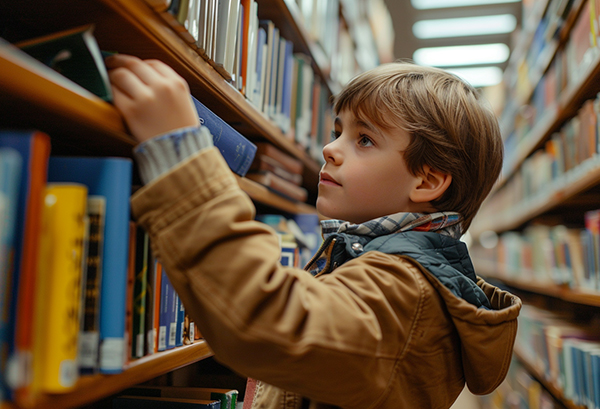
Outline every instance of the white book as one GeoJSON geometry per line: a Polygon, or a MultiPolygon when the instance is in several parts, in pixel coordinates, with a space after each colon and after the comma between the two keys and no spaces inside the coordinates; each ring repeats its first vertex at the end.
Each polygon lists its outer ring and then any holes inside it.
{"type": "Polygon", "coordinates": [[[266,57],[266,64],[263,64],[262,69],[264,72],[264,81],[261,82],[262,89],[260,91],[261,95],[260,110],[268,115],[268,104],[270,93],[271,71],[272,58],[273,52],[274,30],[275,30],[274,23],[270,21],[262,22],[261,23],[266,32],[266,53],[264,53],[266,57]]]}
{"type": "Polygon", "coordinates": [[[258,106],[259,110],[263,111],[264,101],[265,88],[265,84],[267,76],[266,73],[267,69],[268,47],[267,43],[262,44],[261,61],[260,81],[257,80],[256,88],[255,88],[257,95],[256,101],[258,106]]]}
{"type": "Polygon", "coordinates": [[[246,64],[246,87],[244,91],[247,98],[252,102],[254,102],[254,91],[256,79],[257,40],[258,28],[257,4],[255,0],[251,2],[248,32],[247,57],[246,64]]]}
{"type": "Polygon", "coordinates": [[[206,36],[205,52],[209,59],[214,59],[214,50],[213,46],[214,30],[216,14],[216,5],[218,0],[207,0],[208,4],[207,9],[207,25],[206,36]]]}
{"type": "Polygon", "coordinates": [[[234,83],[237,89],[241,91],[243,86],[242,71],[241,62],[242,64],[242,54],[243,32],[242,34],[243,22],[244,10],[243,5],[240,5],[240,13],[238,14],[237,27],[237,32],[235,44],[235,51],[233,69],[233,73],[234,83]]]}
{"type": "Polygon", "coordinates": [[[229,15],[231,4],[234,0],[218,0],[217,14],[215,22],[216,26],[216,44],[214,62],[220,66],[224,66],[226,47],[226,43],[229,19],[229,15]]]}
{"type": "Polygon", "coordinates": [[[198,3],[199,12],[198,25],[198,39],[196,45],[200,51],[206,54],[207,39],[208,20],[208,14],[209,0],[196,0],[198,3]]]}
{"type": "Polygon", "coordinates": [[[234,68],[234,63],[236,51],[236,40],[238,32],[238,23],[240,11],[240,0],[229,0],[229,8],[225,37],[225,46],[223,62],[223,66],[228,73],[232,73],[234,68]]]}
{"type": "Polygon", "coordinates": [[[199,34],[198,35],[199,29],[199,0],[190,0],[188,4],[188,12],[184,23],[185,29],[189,32],[193,39],[193,44],[197,43],[199,34]]]}
{"type": "Polygon", "coordinates": [[[275,28],[273,32],[273,41],[272,45],[271,66],[269,90],[268,99],[268,109],[267,114],[271,119],[275,120],[275,112],[277,85],[278,73],[279,63],[278,65],[279,57],[279,47],[280,33],[278,28],[275,28]]]}
{"type": "Polygon", "coordinates": [[[273,107],[273,113],[272,117],[281,129],[284,130],[283,111],[282,113],[283,99],[284,76],[286,53],[286,39],[281,36],[279,40],[278,61],[278,66],[276,84],[276,93],[274,102],[273,107]]]}

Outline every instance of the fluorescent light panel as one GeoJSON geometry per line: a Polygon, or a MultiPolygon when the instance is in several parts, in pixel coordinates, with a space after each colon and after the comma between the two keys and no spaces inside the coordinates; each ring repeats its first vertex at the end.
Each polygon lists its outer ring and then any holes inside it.
{"type": "Polygon", "coordinates": [[[423,20],[416,22],[413,26],[413,32],[416,37],[420,39],[424,39],[481,35],[507,33],[512,32],[516,27],[517,22],[515,16],[511,14],[500,15],[469,17],[445,19],[423,20]]]}
{"type": "Polygon", "coordinates": [[[453,67],[469,65],[488,64],[498,64],[507,61],[510,52],[509,48],[506,44],[498,43],[492,44],[475,45],[423,48],[416,50],[413,55],[413,59],[417,64],[440,67],[453,67]]]}
{"type": "Polygon", "coordinates": [[[478,67],[474,68],[450,69],[446,70],[460,77],[469,83],[474,87],[483,87],[497,85],[502,81],[503,73],[499,67],[478,67]]]}
{"type": "Polygon", "coordinates": [[[470,6],[487,5],[494,4],[515,3],[521,0],[411,0],[412,6],[416,9],[422,10],[427,9],[445,8],[456,7],[470,6]]]}

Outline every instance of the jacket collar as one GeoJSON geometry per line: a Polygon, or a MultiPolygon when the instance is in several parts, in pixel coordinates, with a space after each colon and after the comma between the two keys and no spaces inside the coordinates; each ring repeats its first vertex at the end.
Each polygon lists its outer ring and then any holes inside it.
{"type": "Polygon", "coordinates": [[[321,222],[322,233],[324,240],[334,233],[345,233],[360,236],[375,237],[400,232],[413,231],[428,231],[437,233],[459,239],[462,234],[461,224],[462,218],[460,214],[455,212],[438,212],[429,214],[419,213],[401,212],[390,215],[374,219],[361,224],[353,224],[349,222],[340,220],[325,220],[321,222]]]}

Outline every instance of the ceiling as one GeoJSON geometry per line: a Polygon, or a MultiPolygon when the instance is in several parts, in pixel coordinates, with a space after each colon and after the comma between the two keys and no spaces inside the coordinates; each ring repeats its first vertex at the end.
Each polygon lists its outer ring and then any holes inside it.
{"type": "MultiPolygon", "coordinates": [[[[418,10],[412,7],[410,0],[384,0],[390,12],[395,32],[394,52],[396,58],[401,59],[407,58],[411,60],[415,50],[424,47],[450,46],[455,45],[470,45],[492,43],[504,43],[511,47],[511,37],[515,34],[497,34],[462,37],[453,37],[422,40],[413,36],[412,27],[416,21],[424,19],[452,18],[482,16],[511,13],[517,17],[517,28],[520,24],[521,2],[489,5],[446,8],[423,10],[418,10]]],[[[504,69],[507,62],[495,65],[504,69]]]]}

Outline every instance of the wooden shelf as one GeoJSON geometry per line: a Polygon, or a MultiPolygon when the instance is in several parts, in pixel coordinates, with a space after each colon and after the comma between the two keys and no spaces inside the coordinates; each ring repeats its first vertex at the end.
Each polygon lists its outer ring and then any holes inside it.
{"type": "Polygon", "coordinates": [[[249,179],[243,178],[236,175],[236,178],[240,186],[253,200],[279,209],[291,213],[316,213],[316,209],[314,207],[304,203],[294,201],[286,198],[271,191],[266,187],[249,179]]]}
{"type": "Polygon", "coordinates": [[[593,167],[583,167],[575,170],[573,174],[566,178],[562,187],[554,189],[550,185],[546,194],[537,196],[520,204],[516,204],[510,208],[503,211],[495,213],[494,217],[487,217],[484,210],[469,232],[475,237],[478,237],[483,231],[492,230],[496,232],[501,232],[515,229],[520,227],[528,221],[549,211],[586,191],[591,188],[600,184],[600,160],[597,160],[593,167]]]}
{"type": "Polygon", "coordinates": [[[95,24],[94,34],[102,49],[135,55],[141,58],[153,58],[163,60],[188,81],[192,93],[219,116],[251,140],[265,139],[302,160],[306,168],[316,174],[319,170],[319,165],[290,139],[284,135],[274,122],[248,102],[242,94],[233,87],[173,29],[164,21],[162,17],[142,0],[99,0],[84,2],[73,0],[62,0],[54,2],[42,2],[38,0],[25,0],[10,6],[6,16],[22,33],[13,33],[13,37],[24,36],[40,35],[86,24],[95,24]],[[48,19],[47,15],[60,15],[61,19],[48,19]]]}
{"type": "MultiPolygon", "coordinates": [[[[586,71],[582,76],[581,80],[573,84],[560,95],[559,100],[553,106],[546,108],[546,112],[519,144],[517,157],[495,186],[494,191],[502,187],[529,155],[542,146],[552,133],[556,131],[564,121],[575,115],[585,100],[595,96],[594,85],[598,91],[597,83],[600,76],[600,57],[596,56],[586,71]]],[[[566,41],[571,30],[585,3],[583,0],[579,0],[573,5],[566,22],[559,35],[560,40],[556,42],[548,49],[547,53],[531,71],[537,71],[531,82],[536,85],[549,66],[557,51],[566,41]]],[[[531,86],[520,103],[526,104],[533,93],[535,86],[531,86]]]]}
{"type": "Polygon", "coordinates": [[[63,394],[41,394],[33,397],[29,401],[19,405],[19,409],[47,408],[58,409],[76,408],[96,401],[114,394],[124,389],[147,381],[182,367],[212,356],[212,352],[204,340],[198,340],[192,345],[180,347],[141,358],[130,363],[126,370],[120,374],[110,375],[94,375],[81,377],[72,392],[63,394]]]}
{"type": "Polygon", "coordinates": [[[474,259],[473,261],[478,272],[488,278],[500,281],[510,287],[521,290],[560,299],[572,303],[587,306],[600,307],[600,292],[578,290],[570,288],[566,286],[561,286],[551,283],[538,283],[521,279],[503,277],[497,274],[495,269],[493,263],[474,259]]]}
{"type": "MultiPolygon", "coordinates": [[[[20,52],[15,53],[9,46],[0,49],[0,85],[4,91],[0,94],[0,105],[4,110],[3,126],[20,126],[36,127],[52,135],[60,135],[71,139],[73,143],[88,145],[88,149],[96,154],[131,156],[131,152],[136,143],[132,137],[126,133],[126,128],[119,114],[113,106],[62,77],[46,67],[23,58],[20,52]]],[[[314,207],[303,203],[294,202],[272,192],[262,185],[244,178],[238,177],[239,184],[253,200],[292,213],[315,213],[314,207]]]]}
{"type": "Polygon", "coordinates": [[[568,409],[586,409],[586,406],[577,405],[570,400],[565,398],[561,390],[546,380],[542,373],[536,369],[534,365],[529,361],[519,349],[515,345],[514,351],[514,355],[528,372],[547,390],[559,401],[568,409]]]}

